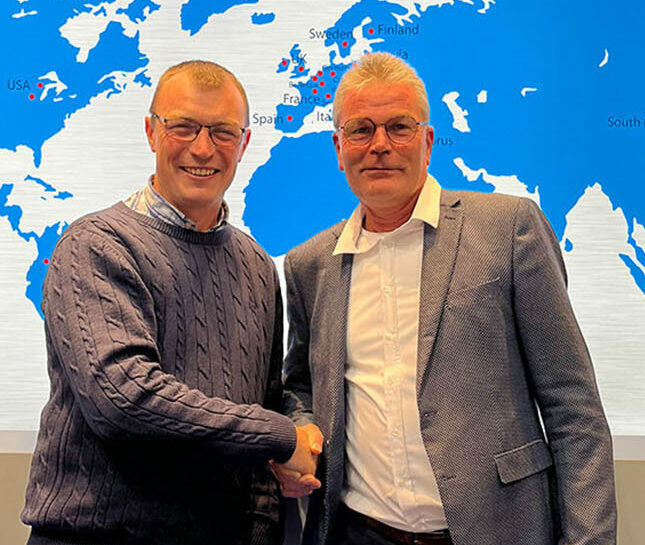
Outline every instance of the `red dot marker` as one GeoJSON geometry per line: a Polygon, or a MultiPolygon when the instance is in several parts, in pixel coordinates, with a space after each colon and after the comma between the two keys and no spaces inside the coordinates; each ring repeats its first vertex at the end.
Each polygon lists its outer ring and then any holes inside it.
{"type": "Polygon", "coordinates": [[[335,71],[331,71],[330,74],[331,77],[335,77],[336,76],[336,72],[335,71]]]}
{"type": "Polygon", "coordinates": [[[285,66],[289,63],[285,60],[282,60],[281,64],[284,66],[285,66]]]}
{"type": "Polygon", "coordinates": [[[30,94],[29,97],[30,100],[34,100],[35,96],[34,94],[30,94]]]}
{"type": "Polygon", "coordinates": [[[330,93],[327,93],[325,96],[326,99],[330,99],[331,97],[330,93]]]}
{"type": "Polygon", "coordinates": [[[298,69],[299,72],[303,72],[304,71],[304,67],[303,66],[299,66],[298,69]]]}
{"type": "Polygon", "coordinates": [[[318,71],[317,74],[318,76],[322,76],[323,74],[323,72],[322,71],[318,71]]]}
{"type": "Polygon", "coordinates": [[[43,84],[42,82],[38,82],[37,85],[37,87],[41,89],[43,88],[43,84]]]}
{"type": "Polygon", "coordinates": [[[345,40],[342,44],[343,47],[347,47],[348,46],[348,42],[346,41],[345,40]]]}
{"type": "Polygon", "coordinates": [[[315,76],[312,76],[312,79],[314,82],[317,81],[318,77],[317,79],[317,76],[313,75],[315,76]]]}
{"type": "Polygon", "coordinates": [[[45,258],[44,260],[43,258],[43,263],[47,265],[48,263],[49,265],[49,259],[45,258]]]}
{"type": "Polygon", "coordinates": [[[293,116],[292,115],[288,115],[287,117],[287,121],[291,121],[293,120],[293,116]]]}
{"type": "Polygon", "coordinates": [[[318,91],[315,87],[313,90],[312,88],[312,93],[315,94],[317,94],[318,91]]]}
{"type": "Polygon", "coordinates": [[[325,86],[325,82],[321,80],[319,83],[320,86],[325,86]]]}
{"type": "Polygon", "coordinates": [[[371,27],[368,31],[368,32],[371,36],[374,32],[374,29],[372,28],[371,27]]]}

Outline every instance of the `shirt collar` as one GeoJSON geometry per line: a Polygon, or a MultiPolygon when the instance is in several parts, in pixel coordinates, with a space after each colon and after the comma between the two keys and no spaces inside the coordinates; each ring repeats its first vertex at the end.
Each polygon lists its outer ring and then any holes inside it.
{"type": "MultiPolygon", "coordinates": [[[[440,197],[441,187],[433,176],[428,174],[425,182],[420,193],[410,218],[401,226],[398,229],[408,224],[413,220],[419,220],[428,224],[436,228],[438,224],[440,213],[440,197]]],[[[362,231],[365,214],[363,206],[359,202],[342,230],[332,255],[345,254],[355,254],[360,253],[358,246],[358,241],[362,231]]]]}
{"type": "MultiPolygon", "coordinates": [[[[154,175],[151,175],[143,191],[143,203],[146,215],[153,217],[174,225],[197,231],[197,226],[193,221],[174,206],[155,190],[153,185],[154,175]]],[[[229,208],[226,202],[222,200],[217,223],[205,232],[211,232],[216,230],[228,221],[229,213],[229,208]]]]}

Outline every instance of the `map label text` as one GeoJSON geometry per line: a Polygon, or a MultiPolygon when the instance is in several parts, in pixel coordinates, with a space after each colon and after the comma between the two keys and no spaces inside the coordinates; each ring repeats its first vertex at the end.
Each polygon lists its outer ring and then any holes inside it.
{"type": "Polygon", "coordinates": [[[610,116],[607,121],[608,125],[608,128],[637,128],[643,126],[643,123],[639,117],[635,116],[623,118],[610,116]]]}
{"type": "Polygon", "coordinates": [[[15,79],[13,80],[7,80],[7,86],[10,91],[30,90],[29,81],[24,79],[15,79]]]}
{"type": "Polygon", "coordinates": [[[276,123],[284,123],[283,117],[278,115],[266,115],[254,113],[252,117],[252,124],[257,126],[272,125],[276,123]]]}
{"type": "Polygon", "coordinates": [[[308,96],[300,97],[292,95],[285,93],[283,96],[283,103],[291,105],[297,105],[301,103],[310,104],[322,104],[324,100],[320,97],[316,96],[308,96]]]}
{"type": "Polygon", "coordinates": [[[454,142],[452,137],[436,137],[434,140],[433,145],[436,146],[452,146],[454,142]]]}
{"type": "Polygon", "coordinates": [[[408,26],[390,25],[378,24],[377,29],[377,33],[381,35],[419,35],[420,33],[419,25],[408,26]]]}
{"type": "Polygon", "coordinates": [[[330,38],[333,40],[351,38],[352,36],[352,31],[346,30],[336,29],[322,30],[318,30],[314,28],[310,28],[308,33],[309,35],[309,39],[323,39],[330,38]]]}

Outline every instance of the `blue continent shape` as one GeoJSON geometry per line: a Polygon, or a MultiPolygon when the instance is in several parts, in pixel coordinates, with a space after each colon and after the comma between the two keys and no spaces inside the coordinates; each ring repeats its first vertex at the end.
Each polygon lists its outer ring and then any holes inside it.
{"type": "Polygon", "coordinates": [[[263,25],[271,23],[275,20],[275,13],[270,12],[268,13],[260,13],[254,12],[251,17],[252,23],[256,25],[263,25]]]}
{"type": "MultiPolygon", "coordinates": [[[[329,52],[329,63],[313,70],[311,77],[304,81],[297,81],[291,85],[299,92],[296,98],[285,93],[284,102],[276,106],[276,129],[288,134],[295,133],[301,128],[304,118],[312,112],[315,107],[324,107],[332,103],[334,94],[340,79],[350,65],[349,61],[343,59],[349,56],[352,46],[357,44],[352,32],[368,15],[372,20],[372,26],[377,25],[390,27],[397,24],[396,15],[404,15],[407,10],[398,4],[376,0],[362,0],[347,10],[334,25],[323,31],[310,30],[310,37],[324,38],[324,45],[329,48],[336,47],[340,54],[339,60],[335,49],[329,52]]],[[[298,43],[294,45],[289,53],[294,65],[289,79],[298,80],[309,75],[310,71],[301,55],[298,43]]]]}
{"type": "MultiPolygon", "coordinates": [[[[53,3],[46,0],[30,0],[28,9],[37,11],[36,15],[12,18],[17,9],[15,2],[4,2],[0,10],[1,31],[6,44],[13,44],[15,53],[1,55],[0,71],[8,82],[0,88],[0,102],[3,106],[4,130],[0,131],[0,147],[15,151],[20,144],[33,149],[35,166],[40,166],[42,144],[63,129],[65,121],[71,114],[88,105],[91,99],[103,92],[120,93],[124,88],[117,88],[113,79],[103,77],[113,72],[134,72],[144,68],[149,62],[139,49],[139,32],[129,38],[119,23],[111,22],[100,36],[98,43],[84,63],[76,62],[77,49],[61,36],[59,29],[69,18],[83,12],[88,12],[94,7],[90,1],[64,0],[53,3]],[[52,71],[57,73],[59,80],[68,87],[58,95],[51,90],[41,101],[42,90],[38,88],[39,78],[52,71]]],[[[141,7],[141,1],[132,3],[141,7]]],[[[145,81],[138,80],[141,85],[146,85],[145,81]]]]}
{"type": "Polygon", "coordinates": [[[55,192],[56,190],[52,185],[39,178],[28,175],[25,177],[25,181],[32,181],[38,185],[39,185],[44,188],[45,192],[55,192]]]}
{"type": "MultiPolygon", "coordinates": [[[[620,206],[629,224],[628,240],[641,267],[645,265],[645,255],[632,236],[634,221],[645,224],[645,204],[640,186],[645,166],[645,131],[642,102],[645,91],[645,76],[637,69],[645,55],[645,35],[640,27],[645,17],[644,3],[630,3],[629,7],[607,3],[591,3],[581,0],[559,3],[531,0],[497,3],[484,14],[478,13],[478,6],[461,3],[431,7],[396,24],[393,14],[401,14],[400,4],[361,0],[348,9],[329,30],[362,32],[374,51],[387,51],[403,58],[415,68],[428,87],[436,143],[429,170],[445,188],[491,191],[495,188],[482,180],[468,182],[452,161],[460,156],[470,168],[485,168],[494,175],[517,175],[531,192],[539,187],[541,206],[560,240],[563,236],[567,215],[587,188],[598,181],[614,206],[620,206]],[[471,132],[463,133],[452,127],[453,118],[441,97],[452,91],[460,92],[459,105],[467,111],[471,132]],[[616,125],[615,119],[635,118],[631,127],[616,125]],[[485,89],[489,95],[486,104],[477,103],[476,96],[485,89]],[[609,52],[609,63],[599,68],[606,48],[609,52]],[[538,89],[522,97],[521,90],[528,86],[538,89]],[[372,23],[357,28],[367,16],[372,23]]],[[[262,210],[272,210],[271,217],[286,217],[294,211],[294,203],[307,198],[308,184],[298,183],[285,187],[283,180],[296,182],[292,168],[285,169],[285,161],[275,161],[274,154],[262,168],[263,179],[274,179],[279,191],[263,191],[262,210]],[[293,197],[283,202],[285,192],[293,197]]],[[[278,236],[256,229],[257,213],[247,210],[247,224],[260,243],[282,250],[302,240],[311,232],[304,218],[300,234],[284,228],[278,236]],[[275,240],[282,235],[284,245],[275,240]]],[[[276,109],[283,122],[275,127],[285,133],[296,132],[315,105],[304,101],[296,105],[280,104],[276,109]]],[[[321,148],[300,147],[298,152],[315,163],[302,173],[331,172],[336,166],[335,158],[321,148]]],[[[330,32],[325,43],[330,47],[328,66],[308,67],[313,74],[333,68],[339,77],[348,65],[337,63],[339,37],[330,32]]],[[[339,215],[322,204],[307,212],[320,224],[330,225],[339,215]]],[[[621,258],[644,294],[643,274],[626,254],[621,258]]],[[[295,85],[303,98],[312,96],[313,82],[311,77],[295,85]]],[[[253,207],[256,181],[254,176],[247,191],[247,206],[253,207]]],[[[339,192],[335,201],[346,198],[339,192]]],[[[285,138],[290,148],[296,143],[285,138]]],[[[321,145],[332,148],[328,140],[321,145]]]]}
{"type": "MultiPolygon", "coordinates": [[[[51,197],[60,200],[64,200],[68,198],[73,197],[73,194],[67,191],[58,191],[50,184],[39,178],[28,175],[25,177],[25,181],[32,181],[38,185],[44,188],[45,192],[53,192],[56,194],[51,197]]],[[[46,200],[45,197],[41,196],[41,199],[46,200]]]]}
{"type": "Polygon", "coordinates": [[[8,197],[13,189],[13,184],[3,184],[0,188],[0,217],[6,217],[13,231],[22,239],[28,242],[33,239],[36,243],[37,251],[37,256],[28,270],[26,276],[27,285],[25,295],[30,300],[41,317],[44,318],[41,307],[42,299],[42,286],[47,269],[50,257],[59,238],[68,226],[67,222],[58,222],[45,228],[40,235],[32,231],[26,232],[20,228],[20,221],[23,215],[23,209],[18,205],[11,205],[7,204],[8,197]]]}
{"type": "Polygon", "coordinates": [[[123,13],[127,15],[130,20],[136,23],[142,22],[152,13],[160,9],[160,5],[150,0],[134,0],[125,8],[121,8],[117,9],[116,13],[123,13]]]}
{"type": "Polygon", "coordinates": [[[255,171],[246,189],[245,208],[243,219],[246,225],[252,226],[253,235],[272,256],[282,255],[296,245],[340,220],[349,216],[358,202],[349,189],[342,174],[338,169],[330,131],[313,133],[300,137],[285,137],[272,149],[269,161],[255,171]],[[267,207],[266,202],[279,207],[278,213],[267,207]],[[312,168],[312,149],[316,159],[316,166],[312,168]]]}
{"type": "Polygon", "coordinates": [[[181,26],[182,30],[189,31],[190,35],[194,35],[202,29],[206,24],[211,15],[218,15],[224,13],[234,6],[246,4],[256,4],[260,0],[188,0],[181,6],[181,26]]]}
{"type": "Polygon", "coordinates": [[[282,58],[278,64],[278,66],[276,70],[276,73],[280,73],[284,72],[288,69],[289,65],[289,59],[285,58],[282,58]]]}

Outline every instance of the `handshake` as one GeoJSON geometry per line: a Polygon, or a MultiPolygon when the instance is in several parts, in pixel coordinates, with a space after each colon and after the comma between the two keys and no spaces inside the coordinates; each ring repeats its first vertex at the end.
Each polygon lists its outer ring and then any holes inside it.
{"type": "Polygon", "coordinates": [[[321,488],[321,483],[315,476],[319,456],[322,452],[323,436],[318,427],[314,423],[301,426],[296,426],[297,442],[295,450],[291,457],[283,464],[279,464],[273,461],[269,462],[271,470],[279,482],[282,494],[286,497],[296,498],[309,495],[316,489],[321,488]]]}

